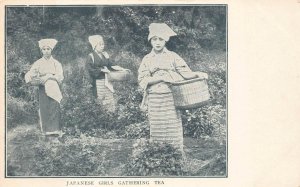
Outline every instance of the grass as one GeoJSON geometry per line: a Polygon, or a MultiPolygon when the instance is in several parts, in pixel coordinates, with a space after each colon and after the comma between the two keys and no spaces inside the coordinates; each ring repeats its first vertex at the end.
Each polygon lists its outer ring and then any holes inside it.
{"type": "MultiPolygon", "coordinates": [[[[133,144],[135,140],[125,139],[108,139],[93,137],[82,136],[78,138],[70,136],[64,138],[62,143],[58,144],[46,141],[35,125],[22,125],[8,131],[7,138],[7,168],[8,176],[67,176],[71,174],[74,176],[124,176],[124,168],[131,153],[133,144]],[[67,166],[59,166],[60,169],[54,168],[57,161],[57,157],[61,157],[62,163],[67,166]],[[76,173],[76,167],[87,167],[86,170],[77,170],[81,173],[76,173]],[[45,167],[50,171],[39,173],[45,167]],[[94,165],[100,166],[98,168],[90,169],[94,165]],[[73,166],[66,165],[73,162],[73,166]],[[54,157],[49,156],[55,153],[54,157]],[[68,166],[70,170],[67,170],[68,166]],[[36,167],[41,167],[40,169],[36,167]]],[[[215,139],[200,139],[184,138],[185,152],[187,157],[184,170],[186,171],[188,176],[224,176],[226,167],[224,153],[224,146],[221,146],[215,139]]]]}

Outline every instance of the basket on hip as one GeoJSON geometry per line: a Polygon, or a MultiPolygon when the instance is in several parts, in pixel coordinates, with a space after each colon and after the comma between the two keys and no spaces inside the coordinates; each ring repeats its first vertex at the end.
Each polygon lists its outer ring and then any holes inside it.
{"type": "Polygon", "coordinates": [[[211,95],[209,91],[207,82],[205,79],[199,78],[195,78],[197,79],[186,80],[174,83],[171,86],[172,94],[173,92],[174,101],[176,108],[183,109],[188,109],[197,108],[207,103],[211,100],[211,95]]]}
{"type": "Polygon", "coordinates": [[[108,79],[111,81],[117,81],[115,82],[122,81],[127,81],[129,80],[131,76],[131,72],[127,70],[122,70],[120,71],[112,71],[108,73],[108,79]]]}
{"type": "Polygon", "coordinates": [[[38,86],[42,84],[42,80],[38,77],[36,77],[32,78],[32,80],[30,82],[30,84],[34,86],[38,86]]]}

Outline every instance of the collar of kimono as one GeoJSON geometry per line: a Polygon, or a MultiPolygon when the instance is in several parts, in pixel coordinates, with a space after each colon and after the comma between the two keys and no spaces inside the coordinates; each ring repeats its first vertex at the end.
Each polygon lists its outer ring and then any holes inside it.
{"type": "Polygon", "coordinates": [[[105,51],[98,53],[100,52],[94,51],[101,59],[106,58],[107,58],[105,55],[105,51]]]}
{"type": "Polygon", "coordinates": [[[52,54],[49,59],[47,59],[43,57],[42,59],[45,61],[53,61],[54,59],[52,56],[52,54]]]}
{"type": "MultiPolygon", "coordinates": [[[[162,50],[162,52],[158,54],[164,54],[169,52],[169,51],[165,46],[162,50]]],[[[157,55],[157,53],[155,53],[154,49],[152,49],[150,54],[152,55],[150,56],[154,56],[153,57],[157,55]]]]}

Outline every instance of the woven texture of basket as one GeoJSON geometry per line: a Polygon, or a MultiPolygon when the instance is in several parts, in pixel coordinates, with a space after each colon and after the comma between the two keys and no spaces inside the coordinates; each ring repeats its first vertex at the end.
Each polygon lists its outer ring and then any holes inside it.
{"type": "Polygon", "coordinates": [[[171,85],[172,93],[173,91],[174,100],[176,108],[183,109],[188,109],[197,108],[207,103],[211,98],[208,87],[207,82],[205,79],[197,78],[195,79],[187,80],[174,83],[171,85]]]}
{"type": "Polygon", "coordinates": [[[131,73],[130,71],[125,70],[123,71],[112,71],[108,73],[108,79],[111,81],[117,81],[115,82],[122,81],[128,81],[130,79],[131,73]]]}

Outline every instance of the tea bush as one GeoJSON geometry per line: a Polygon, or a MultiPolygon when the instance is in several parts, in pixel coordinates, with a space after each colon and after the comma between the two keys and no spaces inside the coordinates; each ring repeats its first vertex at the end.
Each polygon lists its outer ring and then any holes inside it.
{"type": "Polygon", "coordinates": [[[101,105],[96,102],[96,98],[92,94],[91,89],[91,85],[88,77],[84,68],[84,59],[80,59],[70,66],[65,66],[64,70],[65,79],[62,86],[63,98],[61,105],[62,111],[62,118],[63,126],[73,128],[78,128],[84,132],[94,128],[101,128],[105,129],[109,128],[110,123],[109,118],[111,114],[105,112],[101,105]]]}
{"type": "Polygon", "coordinates": [[[99,147],[94,144],[85,144],[85,142],[79,139],[74,139],[72,138],[57,146],[51,144],[43,143],[39,144],[34,147],[35,156],[34,171],[38,176],[94,176],[105,175],[105,171],[104,167],[105,161],[105,156],[101,151],[99,154],[99,147]]]}
{"type": "Polygon", "coordinates": [[[8,176],[84,176],[97,176],[106,174],[105,166],[109,164],[106,160],[106,155],[98,141],[94,141],[83,137],[77,138],[68,136],[63,139],[64,143],[55,143],[45,140],[44,136],[35,128],[29,127],[18,128],[12,133],[8,139],[9,144],[8,159],[8,176]]]}
{"type": "Polygon", "coordinates": [[[26,102],[24,99],[18,98],[13,97],[8,94],[7,97],[7,107],[6,114],[7,124],[7,128],[10,129],[17,126],[18,124],[29,123],[27,124],[33,123],[37,123],[38,121],[38,103],[35,101],[26,102]]]}
{"type": "Polygon", "coordinates": [[[182,111],[183,129],[184,127],[184,135],[187,136],[196,138],[200,138],[201,136],[218,137],[222,139],[223,140],[225,140],[226,136],[226,120],[225,122],[226,116],[225,109],[220,105],[215,105],[209,104],[200,108],[182,111]]]}
{"type": "Polygon", "coordinates": [[[140,139],[137,143],[133,145],[133,149],[132,154],[129,158],[127,163],[125,167],[126,172],[125,175],[132,176],[177,176],[184,175],[183,164],[183,160],[182,153],[177,149],[172,146],[172,145],[164,143],[153,143],[148,140],[140,139]]]}
{"type": "Polygon", "coordinates": [[[150,136],[150,130],[149,123],[145,121],[146,122],[132,124],[125,127],[125,131],[124,136],[127,138],[132,138],[136,139],[143,138],[149,138],[150,136]]]}

